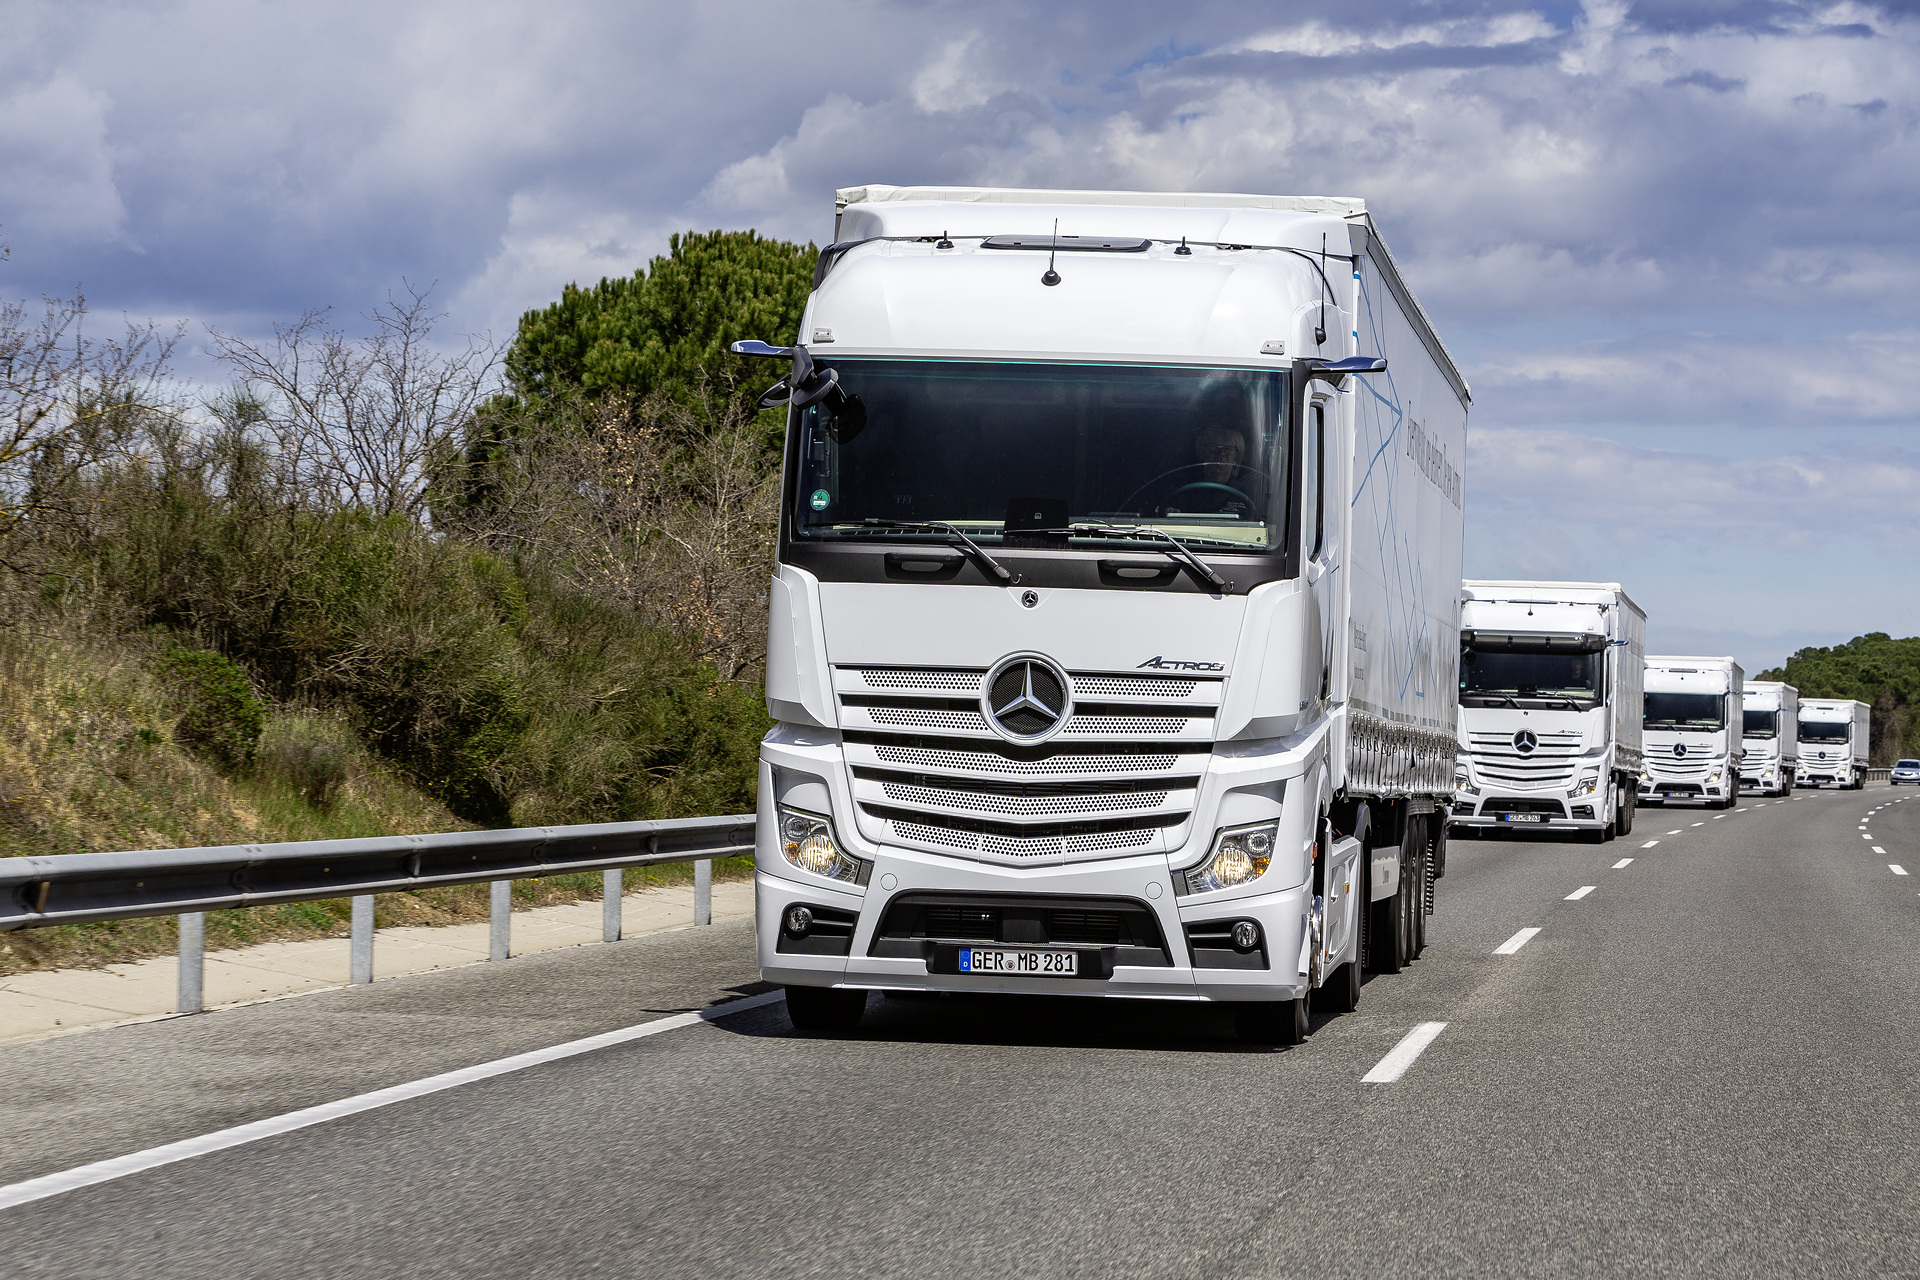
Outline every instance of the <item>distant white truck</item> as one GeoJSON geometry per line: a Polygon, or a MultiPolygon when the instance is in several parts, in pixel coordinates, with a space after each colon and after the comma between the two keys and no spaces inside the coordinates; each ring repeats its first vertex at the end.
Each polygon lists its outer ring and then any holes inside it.
{"type": "Polygon", "coordinates": [[[1800,703],[1796,781],[1799,786],[1818,787],[1832,784],[1842,789],[1861,789],[1868,763],[1870,707],[1856,700],[1804,699],[1800,703]]]}
{"type": "Polygon", "coordinates": [[[1730,808],[1738,799],[1738,772],[1742,739],[1744,672],[1731,657],[1654,656],[1646,659],[1644,733],[1645,761],[1640,790],[1641,803],[1704,801],[1708,807],[1730,808]]]}
{"type": "Polygon", "coordinates": [[[1798,691],[1792,686],[1778,681],[1747,681],[1743,689],[1743,733],[1739,772],[1740,786],[1756,789],[1763,795],[1786,795],[1792,790],[1798,751],[1798,691]]]}
{"type": "Polygon", "coordinates": [[[1457,767],[1452,826],[1469,833],[1518,826],[1581,830],[1602,841],[1631,831],[1642,758],[1642,689],[1646,614],[1617,583],[1470,581],[1462,583],[1459,735],[1464,750],[1457,767]]]}

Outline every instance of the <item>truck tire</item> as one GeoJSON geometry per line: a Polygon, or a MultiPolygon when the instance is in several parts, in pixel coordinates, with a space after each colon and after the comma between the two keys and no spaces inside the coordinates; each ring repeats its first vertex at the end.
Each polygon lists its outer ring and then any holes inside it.
{"type": "Polygon", "coordinates": [[[1423,819],[1420,825],[1419,856],[1419,868],[1413,892],[1408,895],[1409,927],[1409,960],[1417,959],[1424,950],[1426,943],[1426,904],[1429,896],[1432,870],[1432,854],[1431,819],[1423,819]]]}
{"type": "MultiPolygon", "coordinates": [[[[1397,974],[1403,971],[1408,945],[1406,936],[1407,916],[1405,905],[1406,891],[1409,879],[1407,862],[1403,840],[1401,871],[1397,889],[1388,899],[1370,902],[1369,938],[1370,946],[1369,967],[1376,973],[1397,974]]],[[[1367,893],[1371,894],[1370,881],[1367,893]]]]}
{"type": "Polygon", "coordinates": [[[1357,949],[1355,958],[1337,968],[1317,993],[1320,1007],[1328,1013],[1350,1013],[1356,1010],[1359,1002],[1361,983],[1361,955],[1357,949]]]}
{"type": "Polygon", "coordinates": [[[1615,787],[1619,798],[1617,806],[1617,817],[1618,834],[1623,837],[1632,835],[1635,811],[1637,807],[1637,787],[1630,785],[1615,787]]]}
{"type": "Polygon", "coordinates": [[[1235,1032],[1242,1041],[1251,1044],[1273,1044],[1298,1045],[1304,1042],[1309,1031],[1308,1000],[1304,997],[1287,1001],[1241,1002],[1234,1005],[1235,1032]]]}
{"type": "Polygon", "coordinates": [[[788,986],[785,991],[789,1019],[796,1030],[812,1032],[844,1032],[853,1030],[862,1019],[867,1001],[867,991],[808,986],[788,986]]]}

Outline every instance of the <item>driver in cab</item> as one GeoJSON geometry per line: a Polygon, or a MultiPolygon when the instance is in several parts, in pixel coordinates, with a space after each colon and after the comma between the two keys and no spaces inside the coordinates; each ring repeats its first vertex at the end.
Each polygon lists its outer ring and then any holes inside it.
{"type": "Polygon", "coordinates": [[[1194,465],[1182,469],[1186,482],[1166,499],[1163,509],[1166,513],[1229,514],[1245,518],[1250,512],[1251,473],[1243,465],[1247,450],[1246,435],[1233,427],[1216,422],[1199,427],[1193,438],[1194,465]]]}

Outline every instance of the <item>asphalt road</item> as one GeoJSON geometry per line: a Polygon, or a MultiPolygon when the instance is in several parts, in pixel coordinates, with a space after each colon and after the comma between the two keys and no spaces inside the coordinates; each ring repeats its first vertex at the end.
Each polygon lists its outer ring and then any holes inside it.
{"type": "MultiPolygon", "coordinates": [[[[1401,975],[1370,978],[1358,1013],[1322,1019],[1299,1049],[1247,1049],[1218,1010],[1118,1002],[875,999],[856,1037],[797,1035],[778,1002],[0,1210],[0,1275],[27,1277],[643,1276],[1920,1275],[1920,792],[1875,787],[1718,811],[1643,810],[1634,836],[1602,846],[1523,838],[1454,842],[1425,956],[1401,975]],[[1413,1027],[1447,1025],[1396,1082],[1361,1080],[1413,1027]],[[1511,955],[1495,951],[1526,928],[1540,930],[1511,955]]],[[[225,1012],[0,1049],[0,1184],[15,1182],[757,991],[749,930],[739,923],[417,977],[225,1012]]]]}

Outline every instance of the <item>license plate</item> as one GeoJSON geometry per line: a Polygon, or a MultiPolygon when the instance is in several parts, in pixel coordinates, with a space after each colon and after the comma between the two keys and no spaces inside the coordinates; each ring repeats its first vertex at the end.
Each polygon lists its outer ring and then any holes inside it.
{"type": "Polygon", "coordinates": [[[1501,821],[1515,823],[1542,823],[1546,821],[1546,815],[1534,813],[1511,813],[1501,815],[1501,821]]]}
{"type": "Polygon", "coordinates": [[[958,951],[959,972],[1047,976],[1078,976],[1078,954],[1071,951],[961,947],[958,951]]]}

